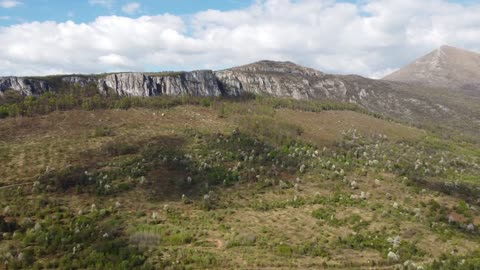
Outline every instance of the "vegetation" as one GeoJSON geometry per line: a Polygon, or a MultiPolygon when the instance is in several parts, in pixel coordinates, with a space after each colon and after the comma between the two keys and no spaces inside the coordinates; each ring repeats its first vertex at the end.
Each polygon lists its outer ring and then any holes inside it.
{"type": "Polygon", "coordinates": [[[0,263],[9,269],[171,269],[288,268],[353,269],[377,267],[384,269],[474,269],[478,266],[480,212],[478,202],[480,149],[474,144],[443,139],[428,132],[397,124],[347,104],[307,102],[261,97],[247,97],[237,100],[186,97],[126,98],[91,95],[47,94],[39,97],[7,97],[1,105],[5,118],[0,120],[0,174],[6,176],[0,180],[0,263]]]}
{"type": "Polygon", "coordinates": [[[199,105],[207,107],[215,107],[221,110],[225,107],[234,107],[236,102],[254,100],[256,104],[268,107],[272,109],[286,108],[290,109],[314,112],[318,112],[328,110],[350,110],[372,115],[381,118],[382,116],[371,113],[353,104],[348,103],[309,101],[300,101],[286,98],[282,99],[261,96],[247,95],[238,98],[218,97],[206,97],[184,96],[179,97],[165,96],[151,97],[105,96],[100,94],[92,87],[78,88],[69,91],[47,92],[39,96],[21,96],[15,91],[6,91],[3,98],[0,98],[0,118],[22,116],[34,116],[41,115],[56,111],[63,111],[75,109],[93,110],[106,109],[120,109],[127,110],[131,108],[140,108],[163,109],[181,105],[199,105]]]}

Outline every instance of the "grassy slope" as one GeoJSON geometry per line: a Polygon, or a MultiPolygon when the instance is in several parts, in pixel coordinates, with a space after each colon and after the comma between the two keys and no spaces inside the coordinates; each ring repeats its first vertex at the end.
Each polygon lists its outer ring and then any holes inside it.
{"type": "Polygon", "coordinates": [[[389,249],[400,255],[400,264],[409,259],[426,266],[443,254],[473,256],[480,242],[478,232],[468,232],[465,227],[470,222],[480,226],[479,212],[464,202],[476,203],[470,194],[432,184],[461,185],[464,180],[470,190],[477,188],[479,149],[469,145],[454,144],[433,138],[426,132],[350,111],[306,112],[273,108],[251,102],[210,106],[183,106],[162,110],[141,109],[57,112],[32,118],[11,118],[0,120],[0,185],[0,205],[5,221],[18,224],[16,229],[0,237],[0,259],[15,267],[45,266],[50,267],[84,266],[82,262],[102,268],[132,268],[124,261],[147,267],[198,268],[326,268],[367,268],[374,265],[387,270],[397,263],[387,260],[389,249]],[[64,187],[66,179],[87,183],[64,187]],[[43,235],[49,231],[64,237],[56,243],[55,237],[43,235]],[[387,240],[397,236],[400,240],[398,247],[387,240]],[[421,160],[421,168],[417,170],[411,168],[416,160],[421,160]],[[68,164],[79,168],[79,174],[68,170],[68,164]],[[86,230],[90,237],[74,238],[86,230]],[[117,251],[127,246],[133,248],[128,253],[117,251]],[[362,192],[369,193],[367,199],[358,199],[362,192]],[[293,145],[288,142],[292,137],[299,143],[293,145]],[[439,166],[441,156],[448,164],[439,166]],[[84,169],[89,176],[92,180],[85,180],[84,169]],[[83,222],[90,222],[91,226],[79,226],[83,222]],[[443,172],[432,173],[438,166],[443,172]],[[456,221],[448,223],[448,215],[456,221]],[[238,127],[241,133],[233,132],[238,127]]]}

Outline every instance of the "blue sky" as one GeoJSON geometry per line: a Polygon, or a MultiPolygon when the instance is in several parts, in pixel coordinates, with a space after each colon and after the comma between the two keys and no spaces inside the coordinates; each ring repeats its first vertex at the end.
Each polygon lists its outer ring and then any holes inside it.
{"type": "MultiPolygon", "coordinates": [[[[255,0],[138,0],[134,1],[126,0],[28,0],[0,0],[0,2],[18,2],[17,6],[10,8],[0,8],[0,25],[10,25],[24,22],[52,20],[58,22],[70,20],[77,22],[87,22],[92,21],[99,16],[117,15],[122,16],[154,15],[166,13],[181,15],[187,15],[210,9],[222,10],[222,11],[246,8],[252,4],[255,0]],[[133,2],[140,4],[140,8],[135,12],[131,14],[122,11],[122,7],[133,2]]],[[[475,4],[478,0],[451,0],[451,2],[466,4],[475,4]]],[[[365,2],[365,0],[344,0],[336,2],[365,2]]]]}
{"type": "Polygon", "coordinates": [[[0,0],[0,76],[11,75],[37,75],[69,73],[89,73],[123,71],[146,71],[212,69],[221,69],[266,59],[281,61],[290,61],[331,73],[354,74],[378,78],[390,73],[442,45],[449,45],[480,52],[480,0],[233,0],[0,0]]]}
{"type": "Polygon", "coordinates": [[[4,19],[0,20],[0,25],[9,25],[23,22],[34,21],[42,21],[51,20],[59,22],[70,20],[77,22],[88,22],[93,21],[96,17],[112,15],[127,16],[154,15],[166,13],[181,15],[186,15],[209,9],[229,10],[249,7],[253,1],[247,0],[139,0],[135,1],[123,0],[108,1],[108,0],[99,1],[79,0],[22,0],[16,7],[0,9],[0,17],[4,19]],[[137,11],[131,14],[122,11],[122,8],[132,2],[140,3],[140,7],[137,11]]]}

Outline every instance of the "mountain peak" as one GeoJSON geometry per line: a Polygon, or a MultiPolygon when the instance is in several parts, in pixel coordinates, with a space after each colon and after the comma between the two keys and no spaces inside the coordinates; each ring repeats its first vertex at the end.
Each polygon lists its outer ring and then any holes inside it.
{"type": "Polygon", "coordinates": [[[448,45],[442,45],[437,49],[440,50],[447,50],[451,49],[458,50],[462,50],[462,49],[448,45]]]}
{"type": "Polygon", "coordinates": [[[262,60],[253,63],[236,67],[229,70],[234,71],[246,72],[265,73],[287,73],[309,75],[323,75],[323,73],[317,70],[299,65],[290,61],[278,61],[266,60],[262,60]]]}
{"type": "Polygon", "coordinates": [[[451,88],[457,91],[468,92],[469,94],[480,95],[480,54],[448,45],[444,45],[391,74],[384,77],[385,80],[407,82],[423,83],[429,85],[451,88]]]}
{"type": "Polygon", "coordinates": [[[465,49],[453,46],[446,44],[442,45],[437,49],[442,50],[452,50],[468,52],[472,52],[473,51],[469,51],[465,49]]]}

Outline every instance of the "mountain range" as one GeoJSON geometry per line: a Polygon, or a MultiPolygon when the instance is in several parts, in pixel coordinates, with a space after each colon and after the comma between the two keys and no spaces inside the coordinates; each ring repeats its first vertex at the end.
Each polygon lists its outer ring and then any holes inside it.
{"type": "Polygon", "coordinates": [[[237,96],[247,93],[299,99],[310,99],[352,103],[378,114],[405,122],[425,126],[439,125],[455,130],[459,129],[471,134],[476,134],[480,128],[480,54],[447,46],[443,46],[411,64],[387,76],[380,81],[355,75],[334,75],[288,62],[261,61],[251,64],[218,71],[205,70],[186,72],[140,73],[135,72],[88,75],[64,75],[40,77],[0,77],[0,96],[9,89],[28,95],[37,95],[50,91],[59,91],[63,89],[92,87],[105,95],[138,96],[179,95],[210,96],[237,96]]]}

